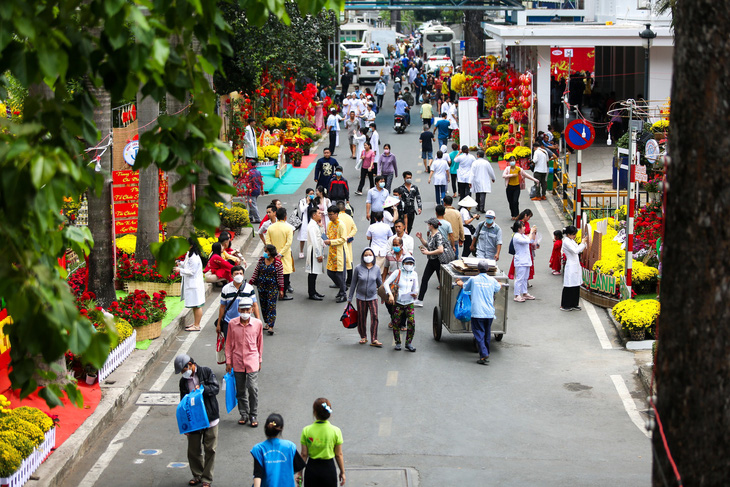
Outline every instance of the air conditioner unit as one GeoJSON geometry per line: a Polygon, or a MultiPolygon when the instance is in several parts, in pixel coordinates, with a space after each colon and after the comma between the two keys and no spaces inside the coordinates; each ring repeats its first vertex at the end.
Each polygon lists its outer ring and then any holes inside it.
{"type": "Polygon", "coordinates": [[[651,10],[651,0],[637,0],[637,10],[651,10]]]}

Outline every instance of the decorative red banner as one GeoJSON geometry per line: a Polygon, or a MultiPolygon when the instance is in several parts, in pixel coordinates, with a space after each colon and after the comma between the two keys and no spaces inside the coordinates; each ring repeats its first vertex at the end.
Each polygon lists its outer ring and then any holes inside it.
{"type": "Polygon", "coordinates": [[[116,220],[115,223],[115,233],[116,235],[132,233],[137,233],[137,220],[116,220]]]}
{"type": "Polygon", "coordinates": [[[139,188],[135,186],[126,186],[128,187],[113,188],[113,199],[114,203],[126,201],[137,200],[139,195],[139,188]]]}
{"type": "Polygon", "coordinates": [[[124,220],[138,217],[138,208],[139,204],[136,202],[134,203],[118,203],[114,205],[114,213],[115,219],[124,220]]]}
{"type": "Polygon", "coordinates": [[[113,181],[114,185],[130,184],[137,185],[139,184],[139,171],[126,170],[122,171],[112,171],[113,181]]]}
{"type": "Polygon", "coordinates": [[[570,67],[570,74],[587,71],[592,74],[595,70],[595,48],[585,47],[567,48],[555,47],[551,49],[551,60],[550,75],[556,79],[567,78],[570,67]]]}

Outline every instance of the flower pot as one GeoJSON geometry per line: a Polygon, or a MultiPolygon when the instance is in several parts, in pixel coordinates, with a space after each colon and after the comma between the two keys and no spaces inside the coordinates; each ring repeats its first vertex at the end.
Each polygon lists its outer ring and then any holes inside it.
{"type": "Polygon", "coordinates": [[[292,163],[293,167],[301,167],[302,163],[302,162],[301,158],[294,158],[293,162],[292,163]]]}
{"type": "Polygon", "coordinates": [[[303,149],[304,151],[304,155],[306,156],[310,155],[310,148],[308,147],[303,149]]]}
{"type": "Polygon", "coordinates": [[[648,192],[648,198],[650,202],[660,202],[661,200],[661,193],[657,192],[648,192]]]}
{"type": "Polygon", "coordinates": [[[645,339],[645,334],[646,330],[644,329],[633,329],[629,331],[629,332],[631,340],[636,341],[641,341],[645,339]]]}
{"type": "Polygon", "coordinates": [[[85,380],[86,384],[91,385],[93,385],[97,380],[97,375],[95,374],[91,374],[87,373],[85,377],[85,380]]]}
{"type": "Polygon", "coordinates": [[[136,337],[136,341],[141,341],[149,339],[153,339],[158,338],[161,334],[161,321],[157,321],[140,327],[134,327],[137,333],[136,337]]]}
{"type": "Polygon", "coordinates": [[[489,156],[491,162],[498,162],[499,160],[499,156],[497,155],[491,155],[493,156],[489,156]]]}

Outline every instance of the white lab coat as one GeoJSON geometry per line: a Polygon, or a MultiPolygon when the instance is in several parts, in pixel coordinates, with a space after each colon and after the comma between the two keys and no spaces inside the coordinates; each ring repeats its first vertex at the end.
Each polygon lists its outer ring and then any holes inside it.
{"type": "Polygon", "coordinates": [[[317,257],[324,257],[324,244],[322,237],[323,228],[318,225],[316,221],[310,220],[307,226],[307,234],[308,234],[306,250],[306,261],[305,272],[309,274],[324,274],[327,259],[323,258],[322,262],[317,262],[317,257]]]}
{"type": "Polygon", "coordinates": [[[375,153],[374,162],[377,163],[379,162],[380,151],[379,144],[380,146],[379,134],[377,130],[373,130],[370,138],[371,148],[375,153]]]}
{"type": "Polygon", "coordinates": [[[185,307],[197,307],[205,304],[205,288],[202,262],[200,258],[197,254],[192,254],[188,253],[180,267],[180,274],[182,278],[181,289],[181,298],[185,303],[185,307]]]}
{"type": "Polygon", "coordinates": [[[586,247],[585,241],[580,244],[578,244],[573,240],[565,236],[562,241],[562,251],[566,257],[566,261],[564,271],[564,287],[574,287],[582,285],[582,270],[579,259],[579,255],[586,247]]]}
{"type": "Polygon", "coordinates": [[[458,162],[459,166],[457,170],[457,182],[466,183],[471,183],[471,167],[475,160],[474,156],[470,154],[465,154],[463,153],[454,158],[454,162],[458,162]]]}
{"type": "Polygon", "coordinates": [[[472,192],[479,193],[491,193],[491,187],[492,181],[496,180],[495,174],[489,162],[482,158],[478,158],[471,166],[471,174],[470,179],[472,187],[471,188],[472,192]]]}
{"type": "Polygon", "coordinates": [[[246,158],[250,158],[257,159],[257,144],[256,135],[254,129],[249,125],[245,126],[244,145],[244,154],[246,158]]]}
{"type": "Polygon", "coordinates": [[[356,146],[356,164],[355,169],[358,170],[361,168],[362,164],[361,156],[364,149],[364,145],[367,139],[365,135],[359,132],[357,132],[353,137],[353,141],[356,146]]]}

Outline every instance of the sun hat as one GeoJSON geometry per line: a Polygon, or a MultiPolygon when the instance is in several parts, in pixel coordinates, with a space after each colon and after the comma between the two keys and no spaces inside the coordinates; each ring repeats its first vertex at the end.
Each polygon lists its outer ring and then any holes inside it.
{"type": "Polygon", "coordinates": [[[458,205],[464,207],[468,208],[477,206],[477,202],[470,196],[465,197],[459,200],[458,205]]]}
{"type": "Polygon", "coordinates": [[[384,209],[385,208],[397,205],[400,201],[399,199],[389,195],[386,199],[383,204],[384,209]]]}

